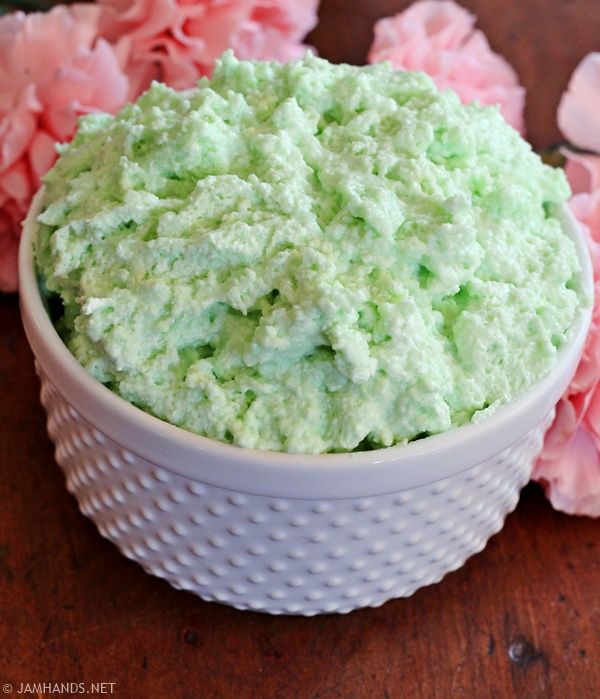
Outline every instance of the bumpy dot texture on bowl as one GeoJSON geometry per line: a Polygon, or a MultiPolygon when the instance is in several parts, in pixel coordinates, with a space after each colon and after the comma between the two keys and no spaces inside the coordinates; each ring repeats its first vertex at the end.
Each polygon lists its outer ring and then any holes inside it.
{"type": "Polygon", "coordinates": [[[394,72],[386,65],[366,67],[335,66],[314,57],[285,65],[238,62],[229,53],[197,89],[179,94],[159,84],[117,116],[93,115],[85,118],[75,139],[46,178],[46,205],[40,219],[36,258],[48,289],[61,295],[65,307],[60,329],[71,351],[92,374],[128,400],[159,417],[203,435],[243,446],[298,452],[341,451],[398,444],[483,418],[548,374],[579,308],[578,267],[574,246],[550,211],[569,194],[563,174],[545,166],[495,109],[461,105],[453,92],[439,93],[426,75],[394,72]]]}
{"type": "Polygon", "coordinates": [[[88,424],[57,392],[41,371],[42,401],[47,412],[49,433],[56,445],[56,459],[65,472],[68,490],[76,496],[82,512],[94,521],[102,534],[148,571],[169,581],[175,587],[192,591],[204,599],[222,602],[238,608],[290,614],[344,613],[360,607],[379,605],[392,598],[408,596],[420,587],[436,582],[484,547],[489,537],[500,529],[507,513],[515,507],[521,487],[529,480],[533,460],[538,454],[553,413],[516,443],[492,459],[450,477],[415,488],[371,497],[324,500],[268,497],[214,486],[178,475],[119,446],[110,437],[88,424]]]}

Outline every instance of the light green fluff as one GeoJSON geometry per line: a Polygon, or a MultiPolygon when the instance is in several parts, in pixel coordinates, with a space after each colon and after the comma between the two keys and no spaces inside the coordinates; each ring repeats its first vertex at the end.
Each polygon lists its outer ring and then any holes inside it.
{"type": "Polygon", "coordinates": [[[312,56],[287,64],[239,61],[226,52],[210,80],[202,79],[196,89],[178,93],[158,83],[115,117],[93,114],[82,119],[77,135],[45,178],[46,194],[36,247],[38,267],[48,290],[61,296],[65,311],[59,325],[70,350],[93,376],[142,409],[193,432],[242,446],[297,452],[343,451],[399,444],[479,419],[510,401],[548,373],[584,301],[575,249],[552,214],[552,206],[564,202],[569,192],[562,172],[546,167],[494,108],[461,105],[454,92],[439,92],[425,74],[393,71],[387,63],[363,68],[332,64],[312,56]]]}

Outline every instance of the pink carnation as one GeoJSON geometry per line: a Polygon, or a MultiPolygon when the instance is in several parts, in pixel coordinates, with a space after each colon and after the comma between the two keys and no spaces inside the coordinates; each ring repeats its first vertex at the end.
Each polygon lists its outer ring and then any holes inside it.
{"type": "Polygon", "coordinates": [[[578,194],[586,192],[592,192],[600,188],[600,156],[579,153],[565,147],[561,149],[562,154],[567,158],[565,169],[573,194],[578,194]]]}
{"type": "Polygon", "coordinates": [[[286,61],[302,57],[308,48],[300,42],[316,23],[317,0],[100,0],[102,11],[100,27],[102,36],[115,43],[121,63],[131,80],[130,97],[135,97],[149,86],[151,79],[159,79],[177,89],[192,87],[201,76],[210,74],[215,61],[225,49],[232,48],[239,58],[286,61]]]}
{"type": "Polygon", "coordinates": [[[577,514],[600,517],[600,189],[591,194],[583,193],[572,198],[570,204],[572,211],[580,222],[587,236],[594,269],[595,289],[595,301],[592,321],[581,362],[567,391],[557,405],[556,417],[546,436],[543,451],[534,469],[533,478],[543,485],[548,497],[555,508],[571,514],[577,514]]]}
{"type": "Polygon", "coordinates": [[[31,197],[40,184],[41,177],[55,160],[55,142],[68,140],[74,133],[78,116],[95,110],[114,111],[123,103],[127,93],[127,79],[120,71],[115,54],[105,41],[96,39],[99,9],[93,6],[73,6],[69,8],[57,7],[49,12],[26,15],[19,12],[0,18],[0,291],[12,291],[17,288],[16,255],[21,221],[27,210],[31,197]]]}
{"type": "Polygon", "coordinates": [[[591,53],[582,60],[575,70],[569,83],[568,89],[563,95],[558,108],[558,124],[563,134],[567,139],[580,148],[587,149],[600,154],[600,53],[591,53]]]}
{"type": "Polygon", "coordinates": [[[582,60],[575,70],[570,80],[568,90],[562,95],[557,114],[559,126],[563,134],[576,148],[594,150],[596,154],[576,152],[570,148],[563,148],[562,153],[567,158],[566,171],[573,193],[592,192],[600,188],[600,93],[600,53],[592,53],[582,60]]]}
{"type": "MultiPolygon", "coordinates": [[[[571,384],[559,402],[555,419],[546,436],[543,450],[534,469],[533,478],[541,483],[554,507],[569,513],[600,517],[600,155],[580,153],[565,147],[562,151],[567,158],[566,173],[575,196],[569,202],[587,237],[594,271],[595,293],[593,317],[583,356],[571,384]]],[[[600,108],[600,54],[590,54],[577,67],[570,81],[568,90],[562,97],[558,111],[558,122],[563,133],[578,148],[595,148],[600,154],[600,129],[597,115],[600,108]]]]}
{"type": "Polygon", "coordinates": [[[399,14],[379,20],[375,26],[375,37],[369,53],[369,62],[374,63],[387,60],[397,69],[424,71],[432,77],[440,89],[450,88],[457,92],[462,101],[466,103],[476,100],[483,105],[497,104],[507,122],[522,133],[524,129],[523,115],[525,92],[511,66],[500,56],[492,51],[486,38],[482,32],[474,29],[475,17],[456,3],[443,0],[421,0],[399,14]]]}
{"type": "Polygon", "coordinates": [[[600,119],[598,115],[600,111],[600,53],[592,53],[582,60],[575,70],[570,80],[568,90],[562,95],[557,114],[559,126],[563,134],[576,148],[594,150],[596,154],[576,152],[570,148],[563,148],[562,153],[567,158],[566,171],[573,193],[592,192],[600,188],[600,119]]]}

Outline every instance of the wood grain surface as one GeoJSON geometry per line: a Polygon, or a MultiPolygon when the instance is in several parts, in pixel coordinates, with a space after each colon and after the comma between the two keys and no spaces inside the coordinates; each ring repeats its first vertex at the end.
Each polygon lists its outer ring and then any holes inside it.
{"type": "MultiPolygon", "coordinates": [[[[0,297],[0,670],[0,694],[9,683],[15,694],[24,682],[106,682],[105,692],[123,698],[323,698],[521,698],[594,699],[600,696],[600,522],[561,515],[551,509],[536,486],[528,486],[516,511],[484,551],[437,585],[421,590],[410,599],[391,602],[378,609],[309,619],[274,617],[232,610],[174,590],[120,555],[78,511],[74,499],[67,493],[47,436],[31,356],[21,328],[16,297],[0,297]]],[[[600,49],[600,0],[464,0],[463,4],[476,12],[494,47],[509,56],[529,90],[527,122],[532,143],[541,148],[558,138],[553,113],[573,66],[591,49],[600,49]]],[[[409,4],[390,0],[322,0],[321,23],[312,38],[321,55],[337,61],[363,62],[370,40],[372,20],[409,4]]]]}

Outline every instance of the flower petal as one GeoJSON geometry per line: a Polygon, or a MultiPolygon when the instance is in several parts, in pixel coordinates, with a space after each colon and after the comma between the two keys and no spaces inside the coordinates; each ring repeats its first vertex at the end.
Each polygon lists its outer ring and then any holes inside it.
{"type": "Polygon", "coordinates": [[[74,134],[77,116],[92,111],[116,111],[126,99],[129,82],[120,69],[117,56],[111,46],[102,40],[97,40],[97,24],[101,8],[90,5],[59,6],[45,13],[14,13],[0,18],[0,290],[14,290],[16,286],[16,251],[21,231],[21,223],[33,193],[39,186],[41,178],[55,160],[54,144],[56,140],[68,141],[74,134]]]}
{"type": "Polygon", "coordinates": [[[591,53],[582,60],[573,73],[567,90],[562,96],[558,110],[558,125],[564,136],[572,143],[581,148],[588,149],[600,154],[600,120],[597,116],[600,112],[600,53],[591,53]]]}
{"type": "Polygon", "coordinates": [[[29,149],[29,161],[33,177],[34,190],[40,187],[41,182],[41,178],[50,168],[56,159],[57,155],[56,148],[56,142],[48,133],[42,130],[38,130],[31,142],[29,149]]]}
{"type": "Polygon", "coordinates": [[[561,152],[567,159],[565,169],[573,194],[590,193],[600,188],[600,156],[596,156],[578,153],[567,148],[560,148],[561,152]]]}
{"type": "Polygon", "coordinates": [[[592,319],[581,361],[567,390],[557,405],[555,420],[546,435],[542,452],[534,469],[533,479],[542,482],[554,507],[569,513],[600,516],[600,189],[591,194],[583,193],[572,197],[569,203],[587,238],[593,266],[595,283],[592,319]]]}
{"type": "Polygon", "coordinates": [[[563,446],[561,452],[551,459],[541,458],[534,469],[533,479],[540,482],[544,488],[547,496],[555,509],[568,513],[596,517],[600,517],[600,454],[593,438],[584,426],[580,426],[563,446]]]}
{"type": "Polygon", "coordinates": [[[157,77],[173,87],[181,89],[193,86],[200,76],[210,74],[215,61],[225,49],[232,48],[240,58],[270,60],[288,60],[301,57],[307,49],[300,41],[316,23],[317,0],[196,0],[192,2],[184,0],[101,0],[100,33],[110,41],[117,41],[119,58],[132,83],[131,98],[148,87],[151,78],[157,77]],[[132,88],[137,85],[138,93],[132,88]]]}

